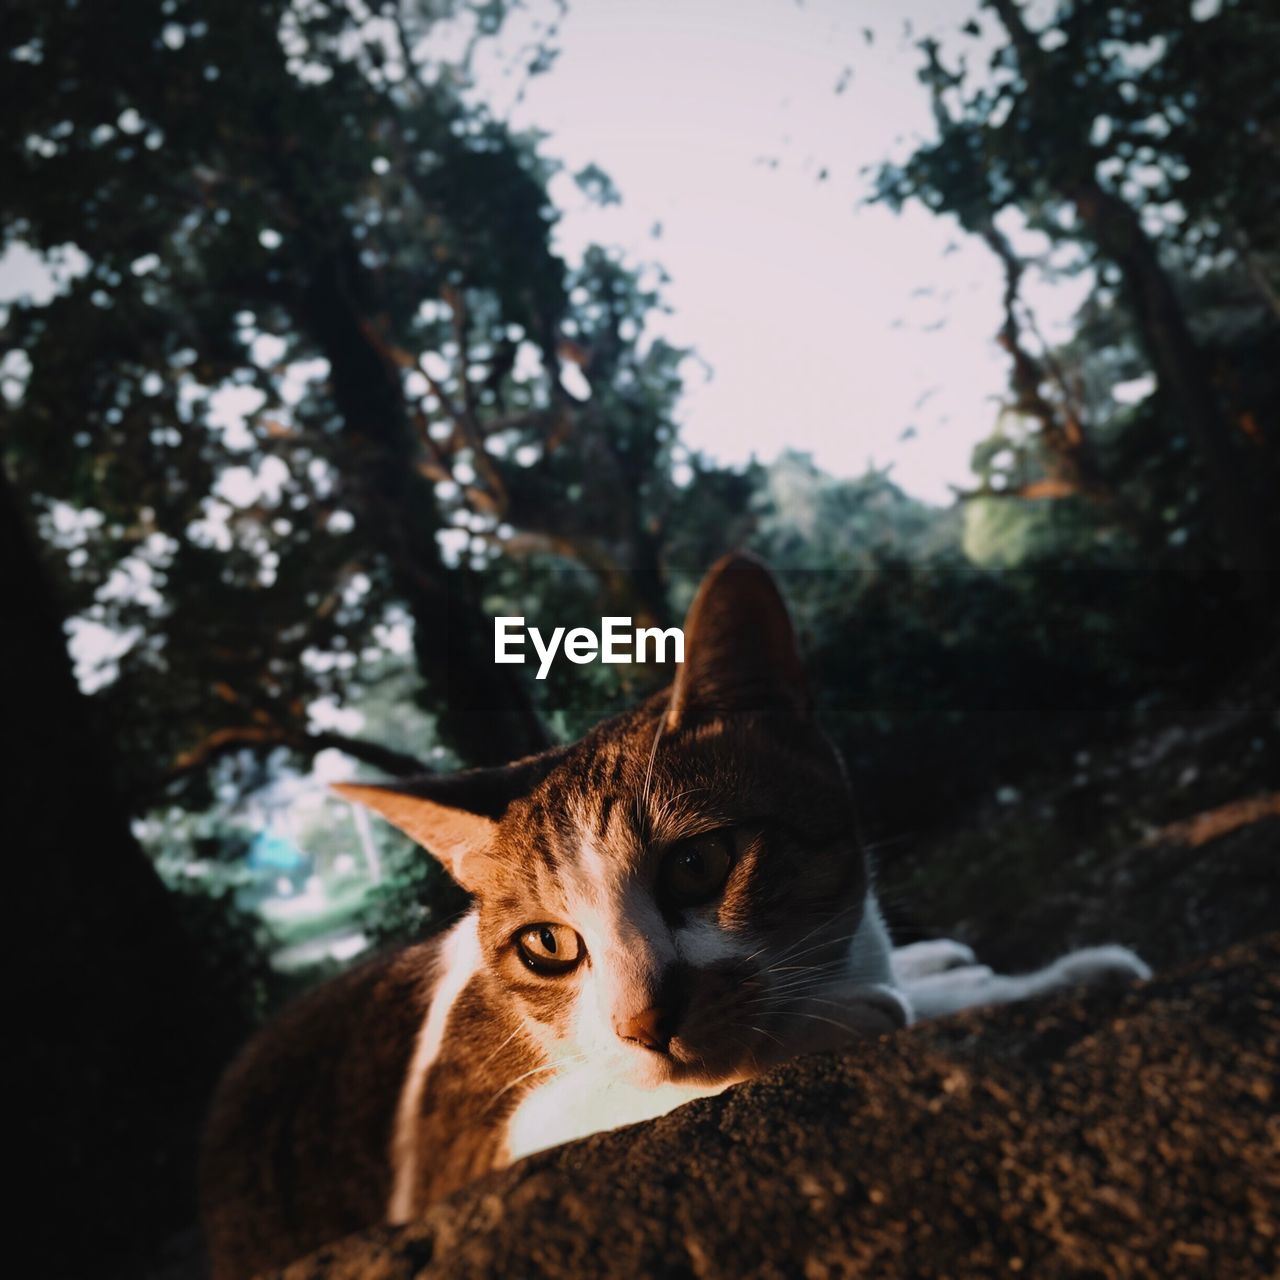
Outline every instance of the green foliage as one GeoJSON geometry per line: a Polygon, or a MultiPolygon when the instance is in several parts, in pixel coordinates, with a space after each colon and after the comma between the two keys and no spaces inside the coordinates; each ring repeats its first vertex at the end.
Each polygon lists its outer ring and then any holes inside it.
{"type": "MultiPolygon", "coordinates": [[[[1017,0],[988,0],[963,34],[992,51],[983,67],[959,51],[948,59],[937,40],[923,41],[921,79],[932,95],[938,135],[877,174],[877,197],[896,208],[913,199],[955,219],[994,248],[1005,268],[1007,320],[1001,338],[1013,357],[1011,411],[1038,419],[1040,430],[1012,451],[1022,483],[1050,480],[1058,493],[1076,491],[1090,500],[1061,511],[1019,508],[984,495],[969,517],[971,546],[986,563],[1010,563],[1106,533],[1107,549],[1156,568],[1229,563],[1252,578],[1254,597],[1267,595],[1280,457],[1274,414],[1275,378],[1257,376],[1261,351],[1274,371],[1280,350],[1279,263],[1273,213],[1278,192],[1265,141],[1280,120],[1280,92],[1268,68],[1280,57],[1280,17],[1260,0],[1229,0],[1209,8],[1172,2],[1120,7],[1098,0],[1062,0],[1036,28],[1017,0]],[[1048,237],[1047,270],[1093,270],[1095,286],[1075,340],[1057,353],[1029,354],[1018,289],[1027,262],[1018,258],[1009,238],[1013,226],[1048,237]],[[1112,386],[1154,372],[1160,393],[1136,414],[1111,398],[1112,386]]],[[[998,442],[976,460],[986,482],[998,442]]]]}
{"type": "Polygon", "coordinates": [[[1011,568],[1023,563],[1050,558],[1088,537],[1091,527],[1087,512],[1078,501],[1011,502],[999,497],[977,497],[965,503],[964,551],[972,562],[985,568],[1011,568]]]}
{"type": "Polygon", "coordinates": [[[887,557],[925,561],[955,545],[955,516],[908,497],[891,480],[887,472],[872,471],[854,480],[838,480],[820,471],[807,454],[789,450],[759,473],[752,505],[758,521],[753,543],[770,561],[788,569],[870,570],[887,557]]]}
{"type": "Polygon", "coordinates": [[[1028,52],[1016,24],[1029,21],[1015,0],[988,1],[979,20],[965,25],[964,34],[993,48],[981,73],[963,56],[954,70],[944,67],[937,42],[923,41],[926,60],[920,76],[938,102],[939,137],[916,150],[904,164],[882,167],[878,180],[880,197],[896,205],[916,198],[976,231],[1001,209],[1016,207],[1032,225],[1058,238],[1077,234],[1064,210],[1063,191],[1095,171],[1128,197],[1154,208],[1177,201],[1184,215],[1172,218],[1164,230],[1200,257],[1237,248],[1240,233],[1261,254],[1275,253],[1276,176],[1265,141],[1280,111],[1280,91],[1270,70],[1280,55],[1280,17],[1264,0],[1225,0],[1207,17],[1180,0],[1121,7],[1102,0],[1062,0],[1044,23],[1025,35],[1035,55],[1028,52]]]}
{"type": "Polygon", "coordinates": [[[396,945],[419,939],[437,931],[460,913],[468,901],[467,895],[451,880],[439,865],[419,848],[404,839],[387,858],[384,880],[370,891],[356,919],[375,947],[396,945]]]}

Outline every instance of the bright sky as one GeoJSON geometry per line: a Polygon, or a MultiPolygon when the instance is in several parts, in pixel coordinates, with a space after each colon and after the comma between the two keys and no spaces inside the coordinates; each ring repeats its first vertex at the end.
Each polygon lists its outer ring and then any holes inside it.
{"type": "MultiPolygon", "coordinates": [[[[809,450],[824,468],[841,475],[892,462],[894,478],[914,495],[945,503],[951,485],[968,483],[970,450],[992,427],[1007,368],[992,339],[1000,321],[998,268],[987,250],[948,221],[912,207],[901,215],[864,204],[870,181],[861,171],[931,132],[928,95],[916,79],[922,34],[952,34],[976,9],[975,0],[572,0],[554,42],[561,52],[548,73],[530,79],[510,75],[510,42],[481,63],[480,94],[515,125],[547,131],[544,151],[567,166],[551,192],[562,211],[558,247],[572,260],[592,241],[621,246],[634,262],[658,262],[671,277],[665,293],[674,311],[654,327],[678,345],[694,347],[711,372],[690,361],[682,422],[686,443],[724,461],[769,460],[786,446],[809,450]],[[623,196],[622,206],[590,206],[569,175],[594,161],[610,174],[623,196]]],[[[1080,282],[1050,290],[1028,282],[1042,329],[1054,337],[1082,294],[1080,282]]],[[[0,264],[0,297],[46,288],[29,256],[16,246],[0,264]]],[[[550,0],[531,0],[530,9],[544,19],[555,10],[550,0]]]]}
{"type": "MultiPolygon", "coordinates": [[[[932,132],[928,94],[915,78],[921,57],[914,42],[927,32],[953,33],[978,7],[969,0],[575,0],[555,40],[561,52],[549,73],[533,78],[513,109],[511,80],[482,69],[481,91],[514,125],[539,127],[551,135],[543,149],[575,171],[594,160],[612,177],[623,197],[622,207],[590,209],[566,176],[552,189],[563,216],[560,247],[572,258],[591,240],[622,246],[637,261],[657,261],[667,270],[673,315],[660,323],[665,337],[695,348],[714,373],[708,381],[691,365],[683,423],[686,442],[722,460],[768,459],[787,446],[809,450],[826,469],[845,475],[892,461],[894,478],[916,496],[947,502],[950,484],[968,483],[970,449],[991,430],[1008,369],[992,341],[1000,321],[998,265],[983,245],[964,236],[953,223],[912,207],[901,215],[864,204],[870,180],[859,172],[932,132]]],[[[1032,293],[1042,327],[1053,334],[1081,295],[1079,286],[1032,293]]]]}

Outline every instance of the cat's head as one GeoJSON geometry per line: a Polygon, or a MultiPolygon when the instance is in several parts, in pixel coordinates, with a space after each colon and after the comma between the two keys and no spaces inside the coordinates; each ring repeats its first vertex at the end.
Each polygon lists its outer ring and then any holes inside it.
{"type": "Polygon", "coordinates": [[[866,898],[867,866],[855,838],[850,795],[840,758],[816,726],[786,607],[768,570],[748,556],[722,559],[704,579],[686,621],[686,658],[670,690],[599,726],[577,743],[508,766],[376,787],[352,784],[338,789],[349,798],[370,805],[436,855],[475,899],[487,980],[506,991],[547,1053],[567,1061],[583,1054],[638,1084],[720,1082],[748,1075],[797,1034],[797,1019],[823,1016],[803,1000],[843,972],[866,898]]]}

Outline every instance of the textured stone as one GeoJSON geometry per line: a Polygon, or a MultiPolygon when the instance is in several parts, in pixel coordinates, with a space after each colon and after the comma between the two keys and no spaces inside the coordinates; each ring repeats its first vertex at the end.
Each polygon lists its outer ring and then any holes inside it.
{"type": "Polygon", "coordinates": [[[844,1054],[799,1060],[756,1081],[653,1121],[540,1154],[474,1184],[408,1226],[364,1231],[289,1267],[287,1280],[401,1280],[408,1277],[784,1277],[1033,1275],[1112,1276],[1275,1275],[1280,1263],[1280,936],[1276,933],[1133,989],[1112,989],[972,1014],[867,1043],[844,1054]]]}

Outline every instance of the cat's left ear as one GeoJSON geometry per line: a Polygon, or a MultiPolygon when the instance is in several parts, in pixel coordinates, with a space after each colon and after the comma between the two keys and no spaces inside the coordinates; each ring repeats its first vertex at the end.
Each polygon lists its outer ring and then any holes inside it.
{"type": "Polygon", "coordinates": [[[347,783],[332,784],[332,790],[350,802],[362,804],[374,810],[438,859],[458,883],[474,894],[493,844],[498,824],[512,802],[529,791],[549,771],[560,753],[555,751],[503,766],[443,775],[427,775],[381,784],[347,783]]]}
{"type": "Polygon", "coordinates": [[[773,576],[761,560],[744,553],[733,553],[716,562],[703,580],[685,621],[685,659],[675,679],[667,714],[667,729],[673,730],[692,721],[742,711],[781,710],[805,718],[811,714],[811,700],[789,613],[773,576]]]}

